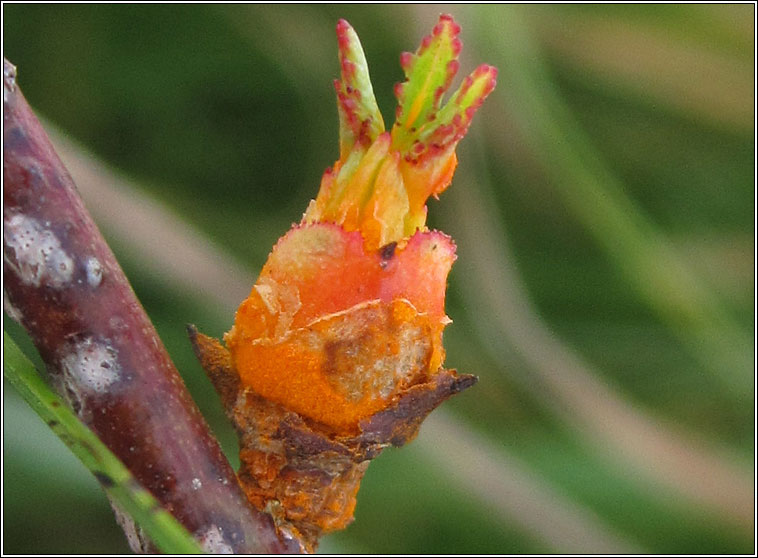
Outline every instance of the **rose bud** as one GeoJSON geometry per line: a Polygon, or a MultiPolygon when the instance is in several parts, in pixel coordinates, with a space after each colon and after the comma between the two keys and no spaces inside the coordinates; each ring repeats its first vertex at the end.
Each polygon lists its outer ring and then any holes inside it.
{"type": "Polygon", "coordinates": [[[341,79],[335,81],[340,125],[340,158],[323,176],[318,196],[311,202],[301,221],[277,242],[248,298],[238,308],[233,327],[224,337],[225,345],[190,328],[193,344],[240,435],[241,482],[253,507],[271,512],[280,529],[304,540],[308,549],[314,549],[320,534],[347,526],[352,520],[358,486],[369,461],[388,445],[400,446],[414,438],[424,417],[443,400],[476,382],[476,378],[444,368],[443,329],[450,321],[444,309],[447,276],[455,259],[455,246],[447,235],[426,229],[427,198],[440,194],[450,184],[457,162],[454,148],[466,132],[476,110],[495,86],[496,69],[483,64],[471,73],[443,106],[442,100],[458,69],[459,27],[450,16],[444,15],[414,54],[404,53],[400,60],[407,79],[394,89],[398,102],[395,125],[387,132],[375,100],[363,51],[353,28],[343,19],[337,25],[341,79]]]}

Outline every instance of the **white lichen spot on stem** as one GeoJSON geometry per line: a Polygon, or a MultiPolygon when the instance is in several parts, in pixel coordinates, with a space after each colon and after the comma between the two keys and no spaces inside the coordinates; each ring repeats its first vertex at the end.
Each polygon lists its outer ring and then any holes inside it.
{"type": "Polygon", "coordinates": [[[61,246],[60,242],[54,233],[45,227],[37,220],[22,214],[5,215],[4,222],[4,259],[8,269],[13,270],[23,283],[37,287],[43,285],[58,289],[71,282],[74,269],[74,263],[72,259],[61,246]]]}
{"type": "Polygon", "coordinates": [[[16,88],[16,67],[12,64],[7,61],[4,61],[4,103],[8,103],[10,99],[11,94],[15,92],[16,88]]]}
{"type": "Polygon", "coordinates": [[[205,552],[211,554],[232,554],[234,553],[233,549],[224,539],[220,528],[215,525],[213,525],[200,532],[197,536],[198,542],[205,552]]]}
{"type": "Polygon", "coordinates": [[[61,365],[67,387],[74,392],[85,390],[92,393],[105,393],[112,384],[120,379],[120,369],[117,358],[118,354],[116,350],[106,343],[87,338],[74,344],[61,359],[61,365]]]}
{"type": "Polygon", "coordinates": [[[95,288],[99,286],[102,280],[103,274],[103,269],[101,264],[96,257],[92,256],[86,260],[85,267],[87,282],[91,288],[95,288]]]}

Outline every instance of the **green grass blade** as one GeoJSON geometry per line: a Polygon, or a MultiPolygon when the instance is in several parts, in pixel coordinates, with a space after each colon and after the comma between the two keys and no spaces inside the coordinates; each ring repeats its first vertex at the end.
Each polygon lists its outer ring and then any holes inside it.
{"type": "Polygon", "coordinates": [[[87,428],[38,375],[32,363],[21,351],[8,334],[4,331],[4,375],[24,399],[93,474],[98,479],[111,500],[132,517],[162,552],[172,554],[197,554],[203,551],[185,529],[170,513],[163,509],[150,492],[143,488],[116,456],[112,454],[93,432],[87,428]]]}
{"type": "Polygon", "coordinates": [[[544,169],[569,208],[621,272],[640,297],[660,318],[731,396],[744,403],[751,392],[752,364],[751,337],[733,317],[730,310],[708,285],[689,268],[660,229],[629,195],[621,182],[606,165],[561,96],[519,10],[511,7],[506,11],[480,11],[479,33],[490,49],[500,51],[505,61],[502,65],[508,87],[501,88],[499,94],[502,103],[517,107],[515,114],[525,115],[529,122],[522,124],[525,137],[534,152],[543,154],[544,169]]]}

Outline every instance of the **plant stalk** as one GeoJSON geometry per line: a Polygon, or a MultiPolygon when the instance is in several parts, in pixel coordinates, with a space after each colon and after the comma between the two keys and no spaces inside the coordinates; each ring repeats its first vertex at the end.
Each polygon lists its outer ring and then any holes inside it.
{"type": "MultiPolygon", "coordinates": [[[[45,364],[53,385],[81,419],[127,467],[137,480],[208,550],[228,549],[238,553],[274,553],[302,551],[298,540],[280,538],[269,516],[250,509],[233,471],[201,415],[111,251],[84,206],[69,175],[17,85],[15,67],[4,60],[4,279],[6,311],[28,331],[45,364]]],[[[134,550],[150,549],[148,544],[134,550]]]]}

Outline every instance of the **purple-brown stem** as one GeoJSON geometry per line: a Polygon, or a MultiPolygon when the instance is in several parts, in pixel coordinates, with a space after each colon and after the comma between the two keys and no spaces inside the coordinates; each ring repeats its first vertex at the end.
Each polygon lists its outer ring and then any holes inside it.
{"type": "Polygon", "coordinates": [[[187,391],[182,380],[113,255],[81,201],[72,180],[16,84],[14,67],[4,60],[4,275],[6,310],[28,330],[59,392],[69,401],[76,412],[142,483],[208,550],[242,553],[301,552],[299,540],[280,539],[269,516],[250,509],[233,471],[187,391]]]}

